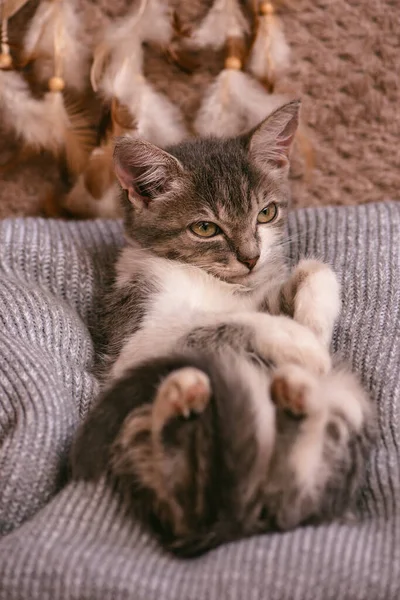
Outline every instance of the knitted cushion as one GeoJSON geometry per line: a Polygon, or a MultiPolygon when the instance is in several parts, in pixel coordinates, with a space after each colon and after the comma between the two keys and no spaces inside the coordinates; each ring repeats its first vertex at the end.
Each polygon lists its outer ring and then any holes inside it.
{"type": "Polygon", "coordinates": [[[106,269],[122,239],[120,223],[102,221],[73,223],[37,220],[10,220],[0,223],[0,443],[0,529],[4,536],[0,540],[0,600],[141,600],[308,599],[396,600],[400,597],[400,380],[400,280],[399,265],[400,204],[381,204],[356,207],[308,209],[292,213],[290,222],[292,260],[310,254],[330,262],[339,273],[343,286],[343,312],[334,337],[334,345],[351,363],[378,404],[380,440],[371,458],[365,489],[361,495],[358,522],[303,527],[289,533],[265,535],[221,547],[200,558],[183,562],[164,553],[152,538],[142,531],[103,484],[65,483],[66,456],[74,432],[97,392],[97,383],[90,372],[94,353],[88,327],[95,329],[95,303],[102,294],[106,269]]]}

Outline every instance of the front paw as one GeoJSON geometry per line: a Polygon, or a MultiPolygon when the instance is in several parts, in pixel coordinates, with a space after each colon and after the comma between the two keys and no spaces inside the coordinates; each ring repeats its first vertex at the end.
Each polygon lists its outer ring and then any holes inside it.
{"type": "Polygon", "coordinates": [[[326,348],[330,346],[334,325],[339,315],[341,307],[340,286],[336,275],[330,266],[322,262],[312,259],[302,259],[294,269],[288,282],[283,286],[281,295],[283,307],[295,320],[313,331],[326,348]]]}
{"type": "Polygon", "coordinates": [[[157,392],[153,407],[153,430],[160,432],[170,419],[181,416],[187,419],[192,413],[199,414],[204,411],[211,397],[211,385],[208,376],[203,372],[196,368],[190,367],[184,367],[169,374],[161,383],[157,392]]]}

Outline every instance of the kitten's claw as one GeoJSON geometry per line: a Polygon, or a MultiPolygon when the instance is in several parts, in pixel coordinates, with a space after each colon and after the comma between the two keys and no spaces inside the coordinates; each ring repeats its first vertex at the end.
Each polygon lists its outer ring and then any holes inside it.
{"type": "Polygon", "coordinates": [[[307,416],[319,410],[319,407],[315,400],[315,390],[317,385],[316,378],[304,369],[296,365],[288,365],[275,371],[271,384],[271,397],[274,403],[280,408],[289,412],[295,416],[307,416]]]}
{"type": "Polygon", "coordinates": [[[198,369],[191,367],[185,367],[171,373],[164,379],[159,388],[154,402],[153,411],[153,419],[155,429],[160,430],[170,419],[178,416],[189,417],[191,413],[199,414],[204,411],[211,397],[211,386],[208,376],[203,372],[198,369]]]}

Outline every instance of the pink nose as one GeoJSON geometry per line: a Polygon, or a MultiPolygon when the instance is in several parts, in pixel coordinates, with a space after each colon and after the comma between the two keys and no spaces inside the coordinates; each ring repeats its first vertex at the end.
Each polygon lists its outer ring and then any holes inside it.
{"type": "Polygon", "coordinates": [[[259,257],[259,255],[257,255],[257,256],[249,258],[247,257],[243,257],[239,258],[239,261],[246,265],[250,271],[253,269],[258,261],[259,257]]]}

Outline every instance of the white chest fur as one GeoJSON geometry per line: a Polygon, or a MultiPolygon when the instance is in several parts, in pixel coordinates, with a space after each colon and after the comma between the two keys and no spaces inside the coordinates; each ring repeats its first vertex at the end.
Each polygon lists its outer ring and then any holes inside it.
{"type": "Polygon", "coordinates": [[[129,282],[145,277],[152,285],[154,291],[146,301],[145,316],[138,331],[127,340],[112,370],[112,376],[118,376],[128,367],[136,362],[162,353],[168,350],[178,338],[193,327],[212,322],[219,316],[239,312],[256,311],[270,291],[268,283],[251,290],[238,285],[228,284],[210,275],[199,268],[152,256],[141,250],[127,246],[123,251],[117,265],[117,286],[123,287],[129,282]]]}

